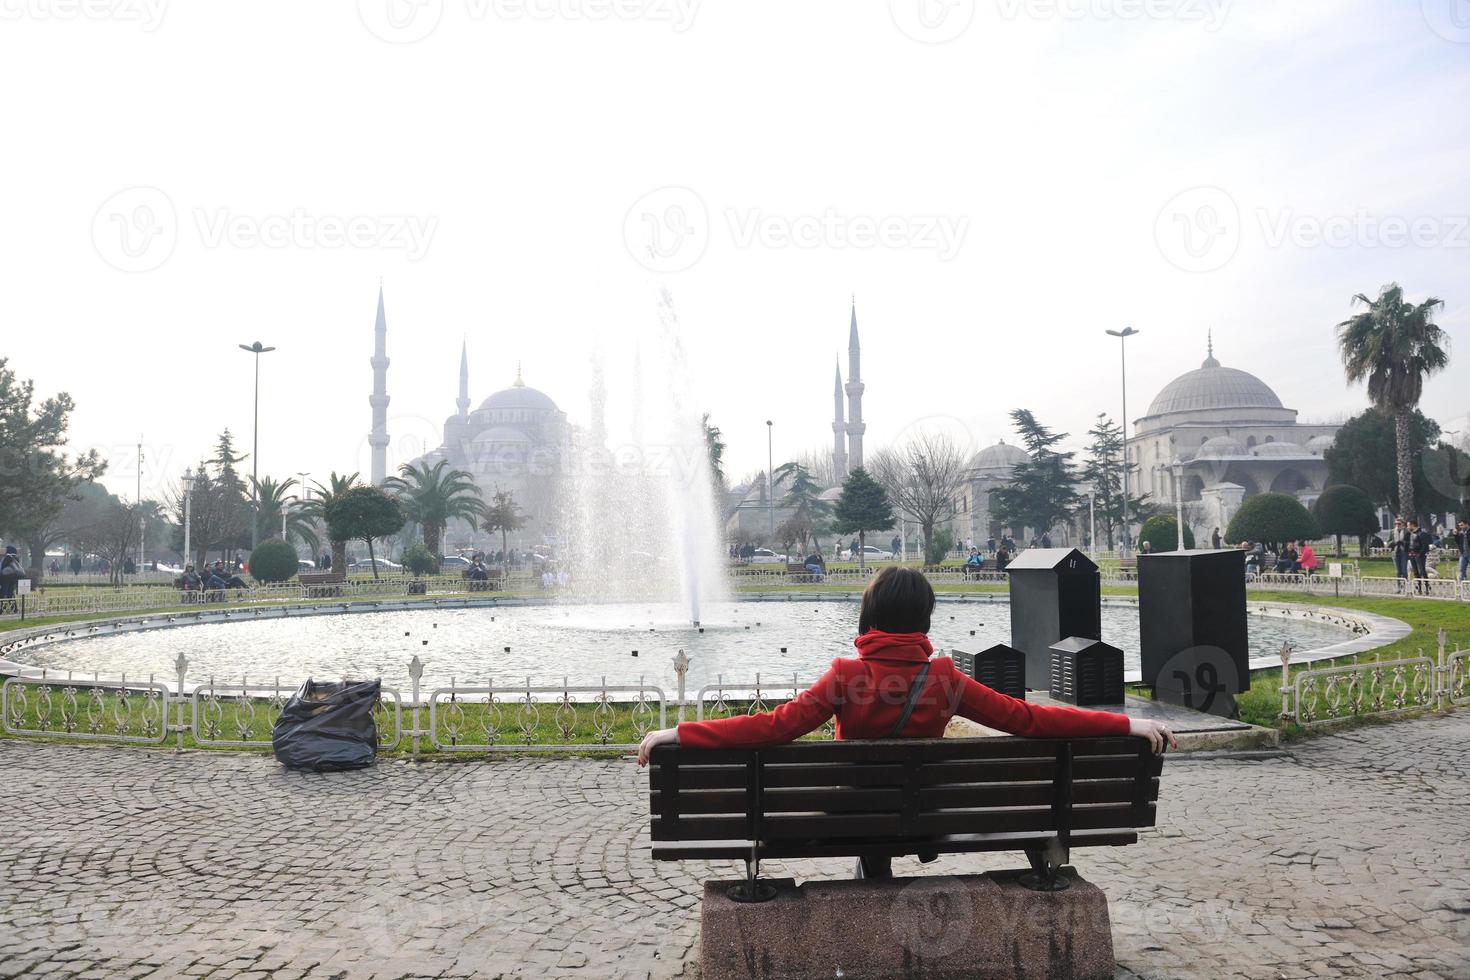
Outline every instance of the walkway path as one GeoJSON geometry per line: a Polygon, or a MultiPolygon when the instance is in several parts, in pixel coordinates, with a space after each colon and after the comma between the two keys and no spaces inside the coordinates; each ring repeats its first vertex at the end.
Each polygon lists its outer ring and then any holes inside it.
{"type": "MultiPolygon", "coordinates": [[[[0,742],[0,977],[220,977],[243,978],[579,976],[586,978],[696,976],[698,883],[715,868],[650,864],[646,849],[646,780],[627,761],[499,760],[488,763],[389,763],[363,773],[317,776],[286,773],[262,755],[164,752],[0,742]]],[[[1076,854],[1078,866],[1110,896],[1123,977],[1470,976],[1470,711],[1320,739],[1289,754],[1169,761],[1157,830],[1135,847],[1076,854]]],[[[1018,864],[1019,855],[944,859],[924,872],[939,874],[1018,864]]],[[[806,877],[843,875],[839,863],[800,862],[785,870],[806,877]]]]}

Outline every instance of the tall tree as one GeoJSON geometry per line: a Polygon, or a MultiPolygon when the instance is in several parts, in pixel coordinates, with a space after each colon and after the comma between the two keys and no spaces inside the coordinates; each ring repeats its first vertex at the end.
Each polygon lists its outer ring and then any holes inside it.
{"type": "Polygon", "coordinates": [[[814,539],[825,533],[830,522],[832,507],[830,502],[822,499],[823,489],[804,464],[798,461],[790,461],[774,470],[774,484],[778,487],[785,487],[785,493],[778,503],[779,507],[792,509],[794,523],[791,528],[799,532],[797,537],[804,552],[809,538],[814,539]]]}
{"type": "Polygon", "coordinates": [[[1030,457],[1013,468],[1009,485],[993,491],[991,499],[997,516],[1002,523],[1031,529],[1033,534],[1040,535],[1070,517],[1082,502],[1075,485],[1078,477],[1072,462],[1075,453],[1058,451],[1055,447],[1068,437],[1066,433],[1054,433],[1037,421],[1029,410],[1017,409],[1010,413],[1030,457]]]}
{"type": "Polygon", "coordinates": [[[109,563],[109,578],[114,585],[122,581],[124,561],[132,555],[137,546],[141,527],[139,506],[126,504],[114,495],[108,494],[100,504],[94,520],[79,531],[79,544],[83,552],[96,555],[109,563]]]}
{"type": "Polygon", "coordinates": [[[1443,301],[1432,297],[1416,305],[1407,301],[1399,284],[1390,282],[1375,299],[1361,293],[1354,296],[1352,301],[1366,309],[1337,325],[1337,338],[1348,381],[1355,383],[1365,381],[1371,404],[1394,417],[1399,513],[1408,518],[1417,518],[1409,428],[1410,415],[1420,401],[1425,378],[1443,369],[1448,364],[1448,336],[1434,321],[1434,315],[1444,307],[1443,301]]]}
{"type": "Polygon", "coordinates": [[[332,540],[365,540],[374,578],[379,578],[373,547],[374,540],[396,534],[405,522],[405,515],[397,500],[378,487],[356,486],[324,505],[324,514],[332,540]]]}
{"type": "Polygon", "coordinates": [[[704,413],[701,421],[712,477],[712,484],[719,492],[723,492],[725,485],[725,474],[723,468],[723,457],[726,446],[720,429],[710,424],[710,413],[704,413]]]}
{"type": "MultiPolygon", "coordinates": [[[[1122,483],[1124,468],[1122,427],[1105,413],[1100,413],[1094,426],[1087,433],[1093,438],[1086,451],[1088,455],[1080,476],[1093,487],[1093,514],[1105,532],[1108,551],[1114,550],[1114,534],[1123,522],[1123,508],[1122,483]]],[[[1130,493],[1130,506],[1134,519],[1138,521],[1138,507],[1148,495],[1136,493],[1130,493]]],[[[1138,470],[1135,464],[1128,467],[1130,478],[1138,470]]]]}
{"type": "Polygon", "coordinates": [[[29,552],[30,575],[34,579],[41,577],[47,536],[66,503],[80,484],[99,477],[106,467],[94,451],[71,457],[65,452],[68,425],[74,405],[70,396],[63,392],[35,404],[34,382],[19,380],[6,358],[0,358],[0,530],[24,541],[29,552]]]}
{"type": "Polygon", "coordinates": [[[332,560],[334,569],[345,572],[347,539],[335,537],[326,515],[328,507],[354,489],[361,485],[359,473],[340,475],[333,471],[325,485],[319,482],[315,484],[316,494],[312,499],[302,502],[301,509],[303,514],[326,525],[327,535],[332,547],[332,560]]]}
{"type": "MultiPolygon", "coordinates": [[[[1376,408],[1369,408],[1344,423],[1323,455],[1328,465],[1327,485],[1343,484],[1358,487],[1376,504],[1386,506],[1395,513],[1401,513],[1397,464],[1398,423],[1393,415],[1376,408]]],[[[1407,439],[1411,460],[1421,460],[1424,454],[1440,437],[1440,427],[1416,408],[1408,414],[1407,439]]],[[[1412,466],[1414,500],[1427,500],[1431,489],[1425,480],[1421,466],[1412,466]]]]}
{"type": "Polygon", "coordinates": [[[865,534],[867,530],[884,531],[891,530],[897,521],[885,489],[862,468],[852,469],[844,482],[841,495],[837,501],[832,522],[833,530],[839,534],[858,533],[859,539],[860,568],[865,564],[865,534]]]}
{"type": "Polygon", "coordinates": [[[966,461],[965,455],[947,433],[920,430],[898,447],[881,449],[871,457],[869,469],[903,516],[919,525],[923,541],[923,552],[927,559],[933,551],[933,539],[936,526],[950,519],[955,513],[955,498],[963,484],[966,461]]]}
{"type": "Polygon", "coordinates": [[[1345,533],[1358,538],[1361,557],[1367,557],[1367,536],[1379,529],[1378,515],[1371,499],[1362,489],[1348,485],[1333,485],[1327,487],[1313,504],[1312,513],[1322,533],[1335,535],[1336,541],[1336,555],[1343,555],[1342,538],[1345,533]]]}
{"type": "Polygon", "coordinates": [[[492,497],[492,501],[485,509],[481,528],[489,533],[499,533],[502,541],[502,554],[508,558],[508,533],[523,528],[529,516],[521,513],[512,493],[498,488],[492,497]]]}
{"type": "Polygon", "coordinates": [[[424,545],[436,560],[442,558],[441,545],[442,536],[450,521],[458,519],[476,522],[484,515],[485,504],[471,474],[462,470],[450,468],[447,460],[441,460],[431,465],[425,462],[418,465],[402,464],[399,475],[385,480],[384,487],[397,495],[409,520],[418,523],[423,529],[424,545]]]}

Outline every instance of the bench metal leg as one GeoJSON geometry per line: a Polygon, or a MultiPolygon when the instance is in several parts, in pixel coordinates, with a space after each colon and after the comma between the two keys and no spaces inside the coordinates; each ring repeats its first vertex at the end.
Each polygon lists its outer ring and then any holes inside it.
{"type": "Polygon", "coordinates": [[[769,883],[760,881],[758,877],[759,867],[759,859],[753,856],[746,859],[747,871],[747,880],[731,886],[725,893],[731,900],[741,903],[760,903],[772,900],[776,894],[776,888],[769,883]]]}
{"type": "Polygon", "coordinates": [[[1068,860],[1068,850],[1054,840],[1043,846],[1026,847],[1026,854],[1033,870],[1020,876],[1019,881],[1026,888],[1037,891],[1052,892],[1064,890],[1070,887],[1070,879],[1059,874],[1059,870],[1068,860]]]}

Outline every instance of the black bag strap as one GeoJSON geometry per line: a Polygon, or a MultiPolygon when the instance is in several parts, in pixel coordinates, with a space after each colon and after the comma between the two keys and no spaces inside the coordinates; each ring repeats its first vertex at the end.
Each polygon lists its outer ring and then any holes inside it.
{"type": "Polygon", "coordinates": [[[930,662],[926,661],[922,666],[912,681],[907,701],[900,716],[889,734],[888,738],[899,738],[915,707],[930,668],[930,662]]]}

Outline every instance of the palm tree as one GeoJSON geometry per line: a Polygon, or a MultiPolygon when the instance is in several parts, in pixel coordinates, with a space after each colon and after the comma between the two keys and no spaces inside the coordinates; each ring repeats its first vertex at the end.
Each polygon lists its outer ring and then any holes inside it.
{"type": "MultiPolygon", "coordinates": [[[[319,482],[315,484],[316,495],[311,499],[302,502],[296,510],[305,518],[313,522],[319,522],[325,527],[325,512],[328,505],[344,496],[353,489],[361,485],[359,474],[355,472],[345,476],[340,476],[333,471],[330,475],[326,487],[319,482]]],[[[346,573],[346,540],[331,539],[333,568],[339,572],[346,573]]]]}
{"type": "Polygon", "coordinates": [[[499,533],[502,540],[501,552],[507,563],[509,559],[507,533],[524,528],[528,516],[522,513],[510,492],[497,489],[493,497],[493,503],[484,509],[484,518],[480,528],[489,533],[499,533]]]}
{"type": "Polygon", "coordinates": [[[485,507],[480,491],[470,473],[457,469],[448,469],[448,460],[441,460],[431,466],[426,462],[416,467],[406,463],[400,467],[400,476],[388,478],[383,487],[398,496],[408,518],[422,526],[425,546],[437,561],[440,557],[441,536],[451,520],[462,519],[475,523],[482,517],[485,507]]]}
{"type": "Polygon", "coordinates": [[[299,497],[288,496],[288,491],[299,483],[291,478],[281,482],[265,476],[256,485],[258,505],[257,520],[257,539],[264,540],[281,535],[283,520],[287,539],[294,536],[300,539],[314,557],[320,544],[320,539],[316,532],[314,515],[299,497]]]}
{"type": "Polygon", "coordinates": [[[1395,426],[1399,515],[1416,519],[1409,428],[1411,414],[1420,401],[1425,377],[1443,369],[1447,363],[1448,336],[1432,319],[1445,304],[1435,297],[1415,305],[1404,300],[1402,286],[1390,282],[1374,300],[1361,293],[1354,296],[1352,301],[1367,308],[1337,326],[1338,344],[1349,382],[1366,381],[1369,399],[1376,408],[1394,418],[1395,426]]]}

